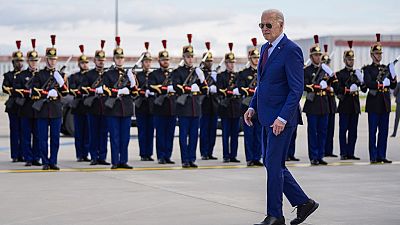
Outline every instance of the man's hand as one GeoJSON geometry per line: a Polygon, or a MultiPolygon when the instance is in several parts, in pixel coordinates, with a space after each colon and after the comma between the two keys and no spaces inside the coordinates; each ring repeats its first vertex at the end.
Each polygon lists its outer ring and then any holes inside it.
{"type": "Polygon", "coordinates": [[[252,108],[248,108],[244,115],[244,117],[245,123],[249,126],[253,126],[253,124],[251,120],[255,113],[255,110],[252,108]]]}
{"type": "Polygon", "coordinates": [[[278,119],[277,118],[271,126],[269,126],[273,129],[273,133],[277,136],[284,130],[285,126],[285,124],[281,121],[278,119]]]}

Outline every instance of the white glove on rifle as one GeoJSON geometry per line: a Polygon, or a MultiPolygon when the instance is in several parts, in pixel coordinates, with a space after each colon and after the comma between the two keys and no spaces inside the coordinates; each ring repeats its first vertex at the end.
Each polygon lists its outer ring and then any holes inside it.
{"type": "Polygon", "coordinates": [[[145,92],[145,96],[146,98],[150,96],[154,96],[154,92],[151,92],[151,91],[147,89],[145,92]]]}
{"type": "Polygon", "coordinates": [[[123,88],[118,90],[117,96],[124,95],[129,95],[129,89],[126,87],[123,88]]]}
{"type": "Polygon", "coordinates": [[[215,85],[211,85],[209,88],[209,92],[213,94],[216,93],[217,93],[217,87],[215,85]]]}
{"type": "Polygon", "coordinates": [[[234,88],[233,91],[233,95],[235,95],[239,96],[240,94],[239,90],[237,89],[239,88],[234,88]]]}
{"type": "Polygon", "coordinates": [[[168,85],[167,88],[167,93],[175,93],[175,89],[174,91],[173,85],[168,85]]]}
{"type": "Polygon", "coordinates": [[[204,73],[201,69],[197,67],[195,70],[196,73],[200,81],[200,83],[203,83],[205,79],[204,73]]]}
{"type": "Polygon", "coordinates": [[[320,85],[321,90],[322,89],[326,89],[327,87],[327,82],[324,80],[322,80],[319,85],[320,85]]]}
{"type": "Polygon", "coordinates": [[[332,87],[330,87],[330,92],[334,92],[334,88],[332,87]]]}
{"type": "Polygon", "coordinates": [[[356,92],[358,90],[358,86],[356,84],[352,84],[350,87],[350,92],[356,92]]]}
{"type": "Polygon", "coordinates": [[[97,87],[95,91],[96,94],[103,94],[103,90],[102,86],[98,87],[97,87]]]}
{"type": "Polygon", "coordinates": [[[363,83],[364,82],[363,78],[363,74],[361,73],[360,69],[356,69],[355,72],[355,74],[360,82],[363,83]]]}
{"type": "Polygon", "coordinates": [[[136,81],[135,76],[132,71],[132,69],[129,69],[127,73],[128,78],[130,82],[130,86],[131,88],[135,86],[136,85],[136,81]]]}
{"type": "Polygon", "coordinates": [[[216,82],[217,82],[217,73],[214,71],[212,71],[211,74],[212,79],[216,82]]]}
{"type": "Polygon", "coordinates": [[[53,97],[51,98],[58,97],[58,94],[56,90],[54,89],[50,89],[52,90],[49,90],[47,97],[48,98],[53,97]]]}
{"type": "Polygon", "coordinates": [[[200,90],[199,86],[195,83],[196,84],[192,84],[191,87],[191,92],[199,92],[200,90]]]}
{"type": "Polygon", "coordinates": [[[327,73],[331,78],[334,74],[330,67],[323,63],[321,66],[322,68],[325,72],[326,73],[327,73]]]}
{"type": "Polygon", "coordinates": [[[60,73],[56,70],[54,73],[54,77],[61,88],[64,84],[64,80],[60,73]]]}
{"type": "Polygon", "coordinates": [[[397,75],[395,71],[394,64],[393,62],[389,64],[389,69],[392,79],[394,79],[397,75]]]}
{"type": "Polygon", "coordinates": [[[390,86],[390,80],[387,78],[384,79],[382,85],[383,83],[384,87],[386,87],[390,86]]]}

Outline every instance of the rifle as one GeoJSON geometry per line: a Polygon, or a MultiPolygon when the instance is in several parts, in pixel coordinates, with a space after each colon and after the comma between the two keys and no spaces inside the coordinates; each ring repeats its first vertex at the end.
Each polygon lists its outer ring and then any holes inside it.
{"type": "MultiPolygon", "coordinates": [[[[103,70],[100,74],[92,84],[91,83],[90,89],[95,89],[101,86],[102,81],[104,72],[103,70]]],[[[95,99],[98,98],[98,95],[94,94],[94,95],[89,96],[84,99],[84,105],[90,107],[92,106],[95,99]]],[[[110,68],[112,68],[111,66],[110,68]]]]}
{"type": "MultiPolygon", "coordinates": [[[[35,73],[34,73],[32,77],[26,82],[24,86],[25,86],[26,89],[30,89],[32,88],[32,84],[35,73]]],[[[35,72],[39,71],[39,65],[42,58],[39,58],[38,63],[37,61],[38,67],[35,72]]]]}
{"type": "MultiPolygon", "coordinates": [[[[167,69],[168,73],[168,75],[161,85],[162,87],[164,86],[168,86],[172,84],[171,75],[172,71],[176,69],[181,66],[183,66],[184,60],[182,59],[178,65],[174,68],[173,69],[171,68],[167,69]]],[[[159,105],[157,106],[162,106],[163,103],[168,96],[168,92],[167,94],[162,94],[158,96],[154,99],[154,104],[159,105]]]]}
{"type": "MultiPolygon", "coordinates": [[[[56,81],[55,83],[55,79],[53,75],[50,75],[50,76],[43,85],[42,84],[41,90],[46,90],[47,91],[54,88],[56,81]]],[[[42,108],[44,104],[44,103],[48,101],[47,97],[38,100],[33,103],[32,108],[36,110],[36,111],[40,111],[42,108]]],[[[37,90],[36,91],[41,91],[35,88],[33,88],[37,90]]]]}
{"type": "MultiPolygon", "coordinates": [[[[114,82],[113,88],[116,89],[120,89],[124,87],[126,87],[129,82],[128,76],[127,75],[127,71],[124,71],[124,74],[119,76],[119,77],[115,84],[114,82]]],[[[115,104],[115,102],[121,97],[113,97],[109,96],[105,102],[105,106],[109,108],[113,108],[115,104]]]]}
{"type": "MultiPolygon", "coordinates": [[[[250,89],[254,89],[256,85],[257,79],[257,74],[255,74],[251,82],[250,83],[248,88],[250,89]]],[[[253,96],[247,96],[242,100],[242,104],[248,107],[250,104],[252,97],[253,96]]]]}

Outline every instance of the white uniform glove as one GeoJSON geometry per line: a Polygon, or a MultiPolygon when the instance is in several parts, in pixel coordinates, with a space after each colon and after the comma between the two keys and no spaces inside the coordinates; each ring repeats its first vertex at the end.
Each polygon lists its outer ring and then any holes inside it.
{"type": "Polygon", "coordinates": [[[167,88],[167,93],[175,93],[175,89],[174,91],[173,85],[168,85],[167,88]]]}
{"type": "Polygon", "coordinates": [[[233,91],[233,95],[238,95],[236,96],[240,95],[239,89],[238,88],[234,88],[233,91]]]}
{"type": "Polygon", "coordinates": [[[356,92],[358,90],[358,86],[356,84],[352,84],[350,87],[350,92],[356,92]]]}
{"type": "Polygon", "coordinates": [[[334,92],[334,88],[332,87],[330,87],[330,92],[334,92]]]}
{"type": "Polygon", "coordinates": [[[212,71],[211,74],[212,79],[216,82],[217,80],[217,73],[214,71],[212,71]]]}
{"type": "Polygon", "coordinates": [[[124,95],[129,95],[129,89],[126,87],[123,88],[118,90],[117,96],[124,95]]]}
{"type": "Polygon", "coordinates": [[[209,92],[213,94],[216,93],[217,93],[217,87],[215,85],[211,85],[209,88],[209,92]]]}
{"type": "Polygon", "coordinates": [[[54,77],[61,88],[64,84],[64,80],[60,73],[57,71],[54,72],[54,77]]]}
{"type": "Polygon", "coordinates": [[[324,80],[322,80],[319,85],[320,85],[321,90],[322,89],[326,89],[327,87],[327,82],[324,80]]]}
{"type": "Polygon", "coordinates": [[[128,78],[130,82],[130,86],[131,88],[135,86],[136,85],[136,81],[135,76],[132,71],[132,69],[129,69],[127,73],[128,78]]]}
{"type": "Polygon", "coordinates": [[[356,69],[355,72],[355,74],[360,82],[363,83],[364,82],[363,78],[363,74],[361,73],[360,69],[356,69]]]}
{"type": "Polygon", "coordinates": [[[95,91],[96,94],[103,94],[103,90],[102,86],[98,87],[97,87],[95,91]]]}
{"type": "Polygon", "coordinates": [[[390,80],[387,78],[384,79],[382,85],[383,83],[384,87],[386,87],[390,86],[390,80]]]}
{"type": "Polygon", "coordinates": [[[325,64],[322,64],[321,66],[322,68],[325,72],[326,73],[327,73],[331,78],[334,74],[331,68],[325,64]]]}
{"type": "Polygon", "coordinates": [[[154,96],[154,92],[151,92],[151,91],[147,89],[145,92],[145,97],[154,96]]]}
{"type": "Polygon", "coordinates": [[[54,97],[52,98],[57,97],[58,97],[58,94],[56,90],[54,89],[50,89],[52,90],[49,90],[47,97],[47,98],[54,97]]]}
{"type": "Polygon", "coordinates": [[[200,81],[200,83],[203,83],[205,79],[204,73],[201,69],[197,67],[195,70],[196,73],[200,81]]]}
{"type": "Polygon", "coordinates": [[[397,75],[395,71],[394,64],[393,62],[389,64],[389,69],[392,79],[394,79],[397,75]]]}
{"type": "Polygon", "coordinates": [[[199,92],[200,90],[199,86],[195,83],[191,85],[191,92],[199,92]]]}

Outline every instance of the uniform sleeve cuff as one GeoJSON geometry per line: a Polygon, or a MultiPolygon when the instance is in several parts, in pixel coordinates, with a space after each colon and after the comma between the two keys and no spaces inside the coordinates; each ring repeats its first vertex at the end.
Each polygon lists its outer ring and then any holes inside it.
{"type": "Polygon", "coordinates": [[[286,124],[288,122],[286,120],[280,117],[276,118],[282,122],[282,123],[286,124]]]}

